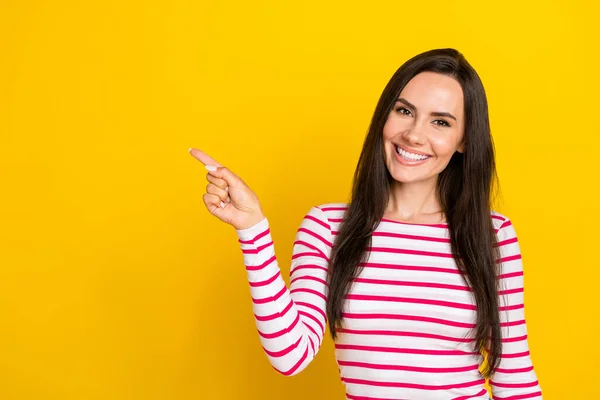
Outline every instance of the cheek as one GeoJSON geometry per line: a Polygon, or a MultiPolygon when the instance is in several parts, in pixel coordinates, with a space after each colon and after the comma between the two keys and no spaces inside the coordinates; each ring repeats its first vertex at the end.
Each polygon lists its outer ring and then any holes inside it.
{"type": "Polygon", "coordinates": [[[451,157],[457,149],[458,143],[454,138],[442,137],[438,137],[440,138],[435,138],[430,141],[433,150],[438,157],[451,157]]]}
{"type": "Polygon", "coordinates": [[[394,122],[390,119],[388,119],[385,124],[383,128],[383,137],[386,141],[387,140],[393,137],[395,131],[394,122]]]}
{"type": "Polygon", "coordinates": [[[410,128],[410,121],[407,117],[403,119],[391,114],[386,121],[383,128],[383,137],[386,139],[390,139],[399,134],[410,128]]]}

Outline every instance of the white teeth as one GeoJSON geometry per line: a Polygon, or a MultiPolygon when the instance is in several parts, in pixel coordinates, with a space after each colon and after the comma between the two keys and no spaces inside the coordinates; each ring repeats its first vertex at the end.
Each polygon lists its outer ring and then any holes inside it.
{"type": "Polygon", "coordinates": [[[416,161],[425,160],[423,159],[429,158],[429,156],[421,155],[416,154],[407,152],[397,146],[396,145],[396,149],[397,153],[407,160],[416,161]]]}

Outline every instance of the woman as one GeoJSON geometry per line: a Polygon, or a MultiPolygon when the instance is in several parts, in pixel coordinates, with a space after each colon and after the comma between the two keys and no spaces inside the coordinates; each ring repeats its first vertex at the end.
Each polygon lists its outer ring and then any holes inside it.
{"type": "Polygon", "coordinates": [[[267,220],[262,211],[257,197],[239,177],[196,148],[190,152],[209,169],[205,205],[213,215],[236,228],[245,262],[260,340],[273,367],[286,376],[297,374],[317,355],[327,324],[335,343],[335,351],[347,399],[488,399],[484,384],[487,377],[496,399],[542,399],[542,395],[529,354],[523,300],[523,268],[515,229],[507,217],[491,210],[491,188],[496,178],[493,143],[490,132],[486,94],[478,75],[461,54],[453,49],[436,49],[414,56],[397,70],[380,96],[355,172],[350,202],[313,206],[300,225],[294,243],[289,290],[281,277],[267,220]]]}

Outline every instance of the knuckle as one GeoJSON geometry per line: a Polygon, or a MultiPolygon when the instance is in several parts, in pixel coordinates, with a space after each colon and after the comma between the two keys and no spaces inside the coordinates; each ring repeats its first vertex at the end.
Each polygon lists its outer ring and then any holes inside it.
{"type": "Polygon", "coordinates": [[[207,193],[214,194],[216,194],[218,192],[218,188],[213,184],[211,183],[207,185],[206,189],[207,193]]]}
{"type": "Polygon", "coordinates": [[[214,204],[216,201],[217,200],[215,195],[211,194],[205,194],[205,198],[204,200],[207,205],[214,204]]]}

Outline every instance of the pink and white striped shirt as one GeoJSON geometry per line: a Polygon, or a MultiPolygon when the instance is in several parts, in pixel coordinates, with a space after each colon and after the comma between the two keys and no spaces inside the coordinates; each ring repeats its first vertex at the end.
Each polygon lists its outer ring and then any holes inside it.
{"type": "MultiPolygon", "coordinates": [[[[444,400],[489,399],[479,370],[484,357],[473,350],[473,338],[466,335],[475,324],[475,304],[470,290],[463,281],[451,254],[448,228],[446,224],[413,224],[383,219],[374,232],[369,257],[361,273],[354,282],[343,309],[344,326],[335,342],[335,352],[341,378],[346,387],[346,398],[352,400],[444,400]]],[[[333,241],[348,205],[344,203],[332,203],[311,208],[301,223],[295,238],[290,273],[290,287],[286,287],[277,261],[267,218],[250,228],[237,231],[246,267],[256,324],[263,348],[272,366],[283,375],[294,375],[303,370],[315,356],[323,340],[326,325],[327,269],[333,241]]],[[[529,352],[524,309],[523,267],[516,232],[508,218],[491,210],[502,256],[500,307],[503,354],[500,366],[490,381],[495,400],[543,399],[529,352]]]]}

